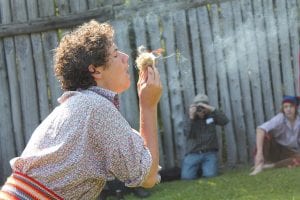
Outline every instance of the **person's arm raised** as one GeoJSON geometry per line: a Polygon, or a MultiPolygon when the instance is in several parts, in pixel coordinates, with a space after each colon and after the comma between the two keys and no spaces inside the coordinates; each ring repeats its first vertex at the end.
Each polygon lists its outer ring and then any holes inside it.
{"type": "Polygon", "coordinates": [[[162,92],[162,87],[160,78],[159,73],[156,67],[148,67],[148,69],[144,71],[140,72],[140,77],[137,85],[139,98],[140,116],[140,133],[143,138],[145,142],[145,146],[149,149],[152,157],[152,163],[149,174],[142,184],[142,187],[149,188],[154,186],[157,181],[159,166],[159,159],[158,138],[157,134],[158,130],[157,125],[157,106],[161,96],[162,92]]]}

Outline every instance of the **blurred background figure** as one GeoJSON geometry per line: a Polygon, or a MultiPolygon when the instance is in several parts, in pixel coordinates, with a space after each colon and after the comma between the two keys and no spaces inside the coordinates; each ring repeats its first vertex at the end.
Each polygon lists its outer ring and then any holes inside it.
{"type": "Polygon", "coordinates": [[[189,119],[188,144],[189,149],[182,162],[181,179],[185,179],[189,180],[198,178],[202,176],[205,177],[212,177],[218,175],[218,143],[216,131],[216,125],[225,126],[229,121],[227,117],[221,110],[217,109],[209,104],[209,100],[206,94],[197,94],[189,108],[189,119]]]}
{"type": "Polygon", "coordinates": [[[294,167],[300,165],[300,147],[299,143],[300,137],[300,119],[298,113],[299,97],[295,96],[283,96],[281,111],[275,116],[268,121],[257,127],[256,136],[255,162],[254,169],[249,175],[255,175],[268,168],[279,167],[294,167]]]}

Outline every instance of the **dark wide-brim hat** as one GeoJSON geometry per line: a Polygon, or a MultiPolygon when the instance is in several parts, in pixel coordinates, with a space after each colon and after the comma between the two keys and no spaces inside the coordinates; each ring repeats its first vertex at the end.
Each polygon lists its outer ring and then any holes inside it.
{"type": "Polygon", "coordinates": [[[209,99],[207,95],[203,94],[199,94],[195,96],[193,102],[194,104],[198,105],[200,103],[208,104],[209,103],[209,99]]]}
{"type": "Polygon", "coordinates": [[[288,103],[287,102],[295,105],[298,106],[300,102],[300,97],[296,96],[294,96],[284,95],[283,97],[282,104],[284,103],[288,103]]]}

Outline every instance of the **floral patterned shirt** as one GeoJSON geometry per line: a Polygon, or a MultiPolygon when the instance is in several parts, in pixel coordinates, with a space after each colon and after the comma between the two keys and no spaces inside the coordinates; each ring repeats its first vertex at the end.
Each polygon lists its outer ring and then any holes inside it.
{"type": "Polygon", "coordinates": [[[35,130],[21,156],[12,159],[10,163],[13,170],[27,175],[35,179],[65,199],[95,199],[104,187],[106,180],[111,180],[116,177],[128,186],[139,186],[143,181],[149,172],[152,160],[150,152],[144,145],[144,141],[137,131],[133,130],[118,110],[118,95],[108,90],[93,86],[86,90],[70,91],[64,93],[59,99],[60,104],[35,130]]]}

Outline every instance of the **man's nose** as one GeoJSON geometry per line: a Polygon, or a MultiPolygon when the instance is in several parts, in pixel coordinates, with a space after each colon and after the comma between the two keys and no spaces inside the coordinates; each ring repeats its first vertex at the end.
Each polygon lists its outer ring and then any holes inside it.
{"type": "Polygon", "coordinates": [[[122,57],[122,62],[124,63],[128,63],[129,56],[125,53],[124,52],[120,52],[120,53],[122,57]]]}

